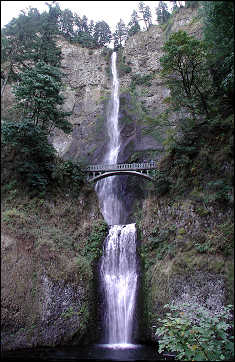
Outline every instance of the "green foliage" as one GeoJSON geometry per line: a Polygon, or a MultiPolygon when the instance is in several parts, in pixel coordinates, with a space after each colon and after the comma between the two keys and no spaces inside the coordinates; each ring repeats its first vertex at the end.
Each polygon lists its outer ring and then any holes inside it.
{"type": "Polygon", "coordinates": [[[85,175],[86,174],[82,171],[83,165],[79,164],[76,164],[71,161],[65,161],[59,158],[57,158],[54,164],[52,175],[53,182],[56,182],[58,186],[59,186],[72,194],[72,195],[76,196],[78,195],[80,190],[84,183],[85,175]]]}
{"type": "Polygon", "coordinates": [[[160,59],[160,61],[162,68],[161,75],[164,77],[171,92],[171,105],[175,111],[183,108],[190,113],[193,118],[197,115],[202,113],[208,115],[209,113],[208,94],[209,86],[211,85],[209,71],[206,62],[207,48],[208,46],[202,41],[196,39],[185,32],[181,30],[172,34],[164,45],[163,49],[165,53],[160,59]]]}
{"type": "Polygon", "coordinates": [[[234,4],[230,1],[209,1],[205,2],[202,2],[202,8],[200,11],[204,25],[203,31],[205,39],[212,47],[213,57],[210,64],[213,77],[214,85],[217,89],[218,93],[225,93],[230,103],[233,102],[234,67],[234,4]]]}
{"type": "Polygon", "coordinates": [[[154,179],[154,186],[157,194],[162,196],[163,195],[169,191],[170,184],[165,172],[159,169],[157,169],[150,172],[154,179]]]}
{"type": "Polygon", "coordinates": [[[227,182],[227,180],[223,179],[216,179],[218,180],[208,182],[208,185],[207,183],[208,188],[215,192],[215,195],[212,197],[216,200],[221,201],[228,201],[230,198],[230,194],[232,191],[232,187],[227,182]]]}
{"type": "Polygon", "coordinates": [[[104,21],[100,21],[102,22],[97,22],[94,28],[94,39],[95,41],[100,47],[110,43],[112,36],[111,31],[108,24],[104,21]]]}
{"type": "Polygon", "coordinates": [[[152,74],[148,74],[142,75],[138,73],[134,73],[131,78],[131,82],[130,87],[132,91],[134,91],[136,87],[136,85],[140,85],[151,86],[151,80],[153,79],[154,75],[152,74]]]}
{"type": "Polygon", "coordinates": [[[162,1],[159,1],[158,7],[156,8],[156,12],[158,24],[163,24],[167,22],[170,17],[170,14],[168,10],[167,3],[162,1]]]}
{"type": "Polygon", "coordinates": [[[232,360],[234,353],[233,335],[231,337],[231,328],[233,327],[231,311],[232,311],[232,306],[223,307],[219,312],[213,313],[206,308],[196,304],[185,304],[179,305],[165,305],[165,308],[169,308],[170,312],[166,313],[165,319],[158,319],[162,326],[156,329],[156,335],[159,339],[159,354],[165,350],[175,352],[177,360],[213,361],[232,360]]]}
{"type": "Polygon", "coordinates": [[[72,112],[65,112],[57,107],[63,105],[64,99],[60,93],[62,86],[62,74],[59,69],[43,62],[39,62],[33,67],[26,70],[19,74],[20,82],[12,88],[15,95],[17,103],[16,108],[20,110],[23,118],[30,120],[34,125],[39,126],[49,134],[55,127],[61,129],[66,133],[70,133],[72,130],[72,126],[66,119],[72,112]]]}
{"type": "Polygon", "coordinates": [[[21,118],[18,122],[4,121],[2,128],[2,140],[4,148],[15,154],[15,172],[31,191],[40,192],[44,192],[49,184],[52,180],[52,174],[54,167],[54,163],[56,152],[52,145],[48,141],[48,137],[54,128],[58,128],[67,133],[72,132],[72,125],[65,119],[72,113],[62,111],[58,106],[62,106],[64,99],[60,93],[62,86],[62,75],[58,67],[55,67],[44,62],[40,62],[30,68],[28,68],[18,75],[20,82],[14,86],[13,92],[17,102],[16,107],[21,113],[21,118]]]}
{"type": "Polygon", "coordinates": [[[81,308],[76,311],[77,310],[74,310],[73,306],[68,307],[62,314],[61,312],[61,317],[67,319],[69,319],[73,317],[74,316],[78,316],[82,318],[82,319],[81,323],[83,327],[83,323],[87,323],[87,322],[89,315],[88,307],[87,306],[85,302],[81,307],[81,308]]]}
{"type": "Polygon", "coordinates": [[[161,261],[165,256],[174,257],[177,250],[176,242],[173,242],[176,234],[176,229],[175,225],[170,225],[172,226],[162,229],[161,230],[157,224],[151,231],[147,242],[142,246],[141,255],[144,260],[146,269],[147,269],[154,263],[156,259],[161,261]]]}
{"type": "Polygon", "coordinates": [[[2,125],[2,142],[4,147],[15,154],[15,173],[31,190],[34,189],[40,191],[45,191],[46,187],[49,183],[51,179],[51,175],[53,168],[53,164],[55,156],[55,149],[48,142],[47,137],[47,133],[38,126],[33,124],[28,119],[20,122],[4,122],[2,125]]]}
{"type": "Polygon", "coordinates": [[[57,22],[59,14],[57,5],[54,7],[48,4],[49,8],[48,12],[39,13],[38,9],[32,8],[26,11],[22,11],[18,18],[14,18],[2,29],[2,62],[7,62],[3,67],[3,74],[6,81],[18,80],[19,69],[21,71],[28,68],[29,63],[44,62],[53,66],[59,66],[61,59],[61,51],[55,44],[54,37],[57,33],[57,22]]]}
{"type": "Polygon", "coordinates": [[[152,16],[151,12],[150,7],[145,5],[144,2],[140,1],[138,5],[140,16],[140,20],[143,20],[145,25],[145,29],[148,30],[152,24],[152,16]]]}
{"type": "MultiPolygon", "coordinates": [[[[146,117],[147,122],[146,133],[150,133],[158,140],[162,138],[165,149],[169,155],[162,162],[156,175],[156,181],[159,189],[168,183],[168,190],[173,194],[183,194],[194,185],[204,182],[203,187],[205,191],[204,199],[205,203],[217,202],[221,204],[225,203],[232,203],[231,171],[226,175],[221,171],[225,164],[229,162],[232,171],[231,148],[231,137],[234,128],[229,118],[233,118],[233,112],[229,105],[228,96],[221,93],[213,86],[214,81],[211,69],[214,59],[212,44],[196,39],[182,31],[170,35],[163,48],[164,54],[160,60],[162,67],[161,75],[166,83],[170,91],[170,96],[164,100],[167,105],[167,111],[155,117],[146,117]],[[213,99],[217,99],[216,106],[213,99]]],[[[222,67],[219,71],[223,72],[222,67]]]]}
{"type": "Polygon", "coordinates": [[[132,36],[138,32],[140,31],[140,26],[138,20],[138,15],[136,11],[134,10],[131,16],[131,19],[127,26],[128,36],[132,36]]]}
{"type": "Polygon", "coordinates": [[[96,223],[95,223],[90,235],[86,243],[85,247],[80,251],[82,255],[86,257],[89,262],[93,262],[95,259],[99,258],[102,254],[102,244],[106,236],[107,236],[108,226],[104,221],[100,221],[96,223]]]}
{"type": "Polygon", "coordinates": [[[122,63],[122,64],[119,65],[119,68],[121,73],[126,73],[126,74],[131,72],[132,71],[131,67],[127,65],[122,63]]]}
{"type": "Polygon", "coordinates": [[[114,50],[117,50],[123,46],[127,38],[127,33],[128,31],[125,24],[121,18],[120,20],[116,26],[116,29],[114,33],[113,32],[114,46],[114,50]]]}
{"type": "Polygon", "coordinates": [[[193,0],[195,1],[185,1],[185,8],[190,8],[195,9],[199,7],[200,3],[200,1],[193,0]]]}
{"type": "Polygon", "coordinates": [[[61,317],[66,319],[69,318],[73,317],[74,315],[78,315],[78,311],[77,313],[72,306],[70,307],[66,310],[66,311],[61,314],[61,317]]]}

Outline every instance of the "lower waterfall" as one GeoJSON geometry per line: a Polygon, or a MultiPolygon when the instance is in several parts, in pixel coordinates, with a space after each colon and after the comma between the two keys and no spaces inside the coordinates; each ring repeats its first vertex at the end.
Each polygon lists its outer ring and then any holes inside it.
{"type": "Polygon", "coordinates": [[[105,241],[103,255],[101,261],[101,278],[105,294],[107,310],[105,312],[105,325],[106,339],[108,344],[116,345],[131,344],[132,340],[133,324],[137,286],[137,270],[136,247],[136,233],[135,224],[129,224],[127,225],[115,225],[111,227],[109,234],[105,241]]]}

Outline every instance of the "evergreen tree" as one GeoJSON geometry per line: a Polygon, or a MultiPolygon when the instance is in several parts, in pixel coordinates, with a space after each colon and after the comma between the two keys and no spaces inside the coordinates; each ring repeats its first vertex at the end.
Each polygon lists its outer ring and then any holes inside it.
{"type": "Polygon", "coordinates": [[[166,23],[168,20],[170,16],[170,14],[168,10],[167,4],[165,2],[161,1],[160,0],[157,9],[156,7],[157,22],[160,24],[166,23]]]}
{"type": "Polygon", "coordinates": [[[144,19],[147,24],[147,30],[149,29],[152,24],[152,16],[151,11],[149,6],[146,6],[144,12],[144,19]]]}
{"type": "Polygon", "coordinates": [[[30,120],[32,124],[39,126],[49,135],[55,127],[60,129],[67,133],[71,132],[72,128],[71,124],[65,119],[72,113],[63,111],[58,107],[63,104],[64,98],[60,93],[62,85],[62,74],[59,69],[43,62],[39,62],[33,67],[24,71],[19,75],[20,80],[17,85],[12,88],[17,102],[17,107],[21,112],[22,119],[30,120]]]}
{"type": "Polygon", "coordinates": [[[73,13],[68,9],[63,10],[65,11],[61,11],[60,18],[59,26],[59,30],[60,34],[66,38],[66,39],[70,40],[73,38],[74,34],[73,26],[74,24],[74,20],[73,13]]]}
{"type": "Polygon", "coordinates": [[[190,8],[194,9],[199,7],[200,3],[200,2],[195,0],[193,1],[185,1],[185,8],[190,8]]]}
{"type": "Polygon", "coordinates": [[[141,1],[138,6],[139,12],[141,14],[140,19],[144,21],[146,30],[148,30],[152,23],[152,19],[151,12],[149,6],[147,6],[141,1]]]}
{"type": "Polygon", "coordinates": [[[81,20],[82,31],[88,33],[89,33],[88,18],[84,15],[81,20]]]}
{"type": "Polygon", "coordinates": [[[210,60],[210,67],[214,82],[214,86],[220,95],[225,94],[231,105],[233,102],[234,66],[234,4],[230,1],[209,1],[202,3],[201,13],[203,17],[204,27],[203,31],[205,39],[212,48],[211,52],[213,56],[209,58],[210,60]]]}
{"type": "Polygon", "coordinates": [[[27,11],[22,11],[18,18],[13,18],[10,23],[6,25],[2,31],[2,53],[1,57],[2,61],[2,77],[4,78],[4,82],[1,93],[3,93],[7,81],[17,80],[20,71],[28,68],[30,64],[41,61],[43,61],[56,67],[60,63],[61,57],[61,52],[59,48],[57,48],[54,38],[58,31],[57,23],[60,12],[58,5],[52,6],[48,4],[50,11],[40,14],[37,9],[31,8],[27,11]]]}
{"type": "Polygon", "coordinates": [[[128,28],[127,26],[128,31],[128,35],[131,36],[140,31],[140,26],[138,20],[139,18],[137,12],[134,10],[131,16],[131,19],[129,23],[128,24],[128,28]]]}
{"type": "Polygon", "coordinates": [[[91,20],[89,25],[88,26],[88,32],[91,37],[93,36],[94,31],[94,27],[95,25],[93,20],[91,20]]]}
{"type": "Polygon", "coordinates": [[[94,27],[94,23],[92,20],[90,24],[88,24],[88,20],[86,16],[84,16],[81,18],[76,14],[74,14],[74,35],[72,39],[70,39],[74,42],[77,42],[83,46],[85,47],[92,48],[97,46],[95,41],[93,37],[94,27]]]}
{"type": "Polygon", "coordinates": [[[21,111],[21,119],[16,122],[12,121],[3,122],[2,127],[2,134],[3,144],[11,152],[15,154],[16,173],[21,179],[25,183],[32,189],[36,188],[39,191],[44,191],[52,179],[52,174],[54,166],[55,154],[55,150],[52,145],[48,143],[48,137],[54,128],[58,128],[67,133],[72,132],[72,125],[65,119],[72,113],[62,111],[63,98],[60,93],[62,84],[62,75],[59,69],[43,62],[39,62],[34,66],[24,71],[19,74],[19,83],[15,86],[13,91],[15,95],[17,103],[16,107],[21,111]]]}
{"type": "Polygon", "coordinates": [[[172,12],[176,11],[178,9],[177,2],[178,1],[172,0],[174,1],[171,0],[170,1],[172,4],[172,12]]]}
{"type": "Polygon", "coordinates": [[[94,40],[99,47],[101,47],[107,44],[109,44],[112,38],[112,34],[109,25],[104,21],[100,21],[96,23],[94,29],[94,36],[93,34],[94,40]]]}
{"type": "Polygon", "coordinates": [[[5,75],[5,79],[13,80],[17,80],[17,75],[20,69],[27,67],[28,61],[32,61],[32,59],[34,44],[39,41],[39,37],[37,36],[37,32],[39,32],[41,27],[40,22],[40,15],[36,9],[30,9],[27,14],[22,10],[18,18],[14,18],[3,28],[2,33],[2,49],[1,56],[2,62],[8,61],[8,67],[4,70],[5,75]]]}
{"type": "Polygon", "coordinates": [[[127,34],[128,32],[124,22],[121,18],[120,20],[116,26],[116,30],[113,34],[114,44],[114,49],[118,49],[118,48],[123,46],[123,42],[125,42],[127,38],[127,34]]]}
{"type": "Polygon", "coordinates": [[[61,61],[62,57],[60,48],[57,47],[56,42],[56,37],[59,33],[58,28],[58,22],[61,15],[61,10],[56,2],[54,7],[48,4],[49,8],[48,14],[47,12],[42,13],[41,18],[41,25],[40,32],[36,35],[40,36],[37,42],[35,42],[35,46],[32,58],[35,63],[37,63],[41,61],[56,67],[56,66],[60,66],[61,61]]]}

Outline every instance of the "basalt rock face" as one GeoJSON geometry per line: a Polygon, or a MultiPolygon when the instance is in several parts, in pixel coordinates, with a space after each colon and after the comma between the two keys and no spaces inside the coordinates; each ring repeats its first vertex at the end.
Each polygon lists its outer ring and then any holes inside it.
{"type": "Polygon", "coordinates": [[[99,329],[97,318],[97,293],[98,293],[96,264],[89,260],[88,252],[82,255],[79,248],[84,249],[97,222],[103,222],[95,192],[89,189],[84,195],[83,191],[75,200],[57,195],[54,199],[44,201],[43,205],[36,205],[38,199],[26,199],[31,211],[28,215],[23,199],[19,198],[17,203],[18,211],[10,205],[3,207],[3,216],[1,242],[1,347],[3,351],[42,346],[51,346],[71,344],[85,344],[96,340],[99,329]]]}
{"type": "MultiPolygon", "coordinates": [[[[158,159],[161,155],[163,151],[162,143],[151,136],[151,134],[146,134],[144,130],[148,124],[148,117],[154,118],[167,109],[166,103],[164,103],[164,99],[169,96],[169,91],[160,76],[160,59],[163,54],[162,49],[164,43],[172,32],[183,30],[196,37],[200,38],[202,26],[197,16],[197,10],[181,8],[164,30],[160,26],[154,25],[147,31],[138,33],[128,39],[123,50],[119,52],[120,93],[120,100],[122,100],[122,92],[125,96],[128,92],[132,94],[132,104],[135,103],[135,112],[131,111],[131,107],[126,107],[128,111],[127,119],[133,122],[138,120],[138,126],[136,129],[134,140],[134,145],[125,152],[125,156],[131,160],[134,153],[141,160],[154,158],[158,159]]],[[[122,120],[123,115],[122,104],[120,105],[120,116],[122,120]]],[[[133,135],[131,141],[133,144],[133,135]]],[[[176,118],[176,114],[172,117],[176,118]]]]}
{"type": "MultiPolygon", "coordinates": [[[[164,30],[159,26],[154,25],[147,31],[141,31],[128,39],[124,48],[118,52],[118,73],[120,85],[120,107],[119,120],[121,127],[121,136],[123,143],[119,158],[121,162],[134,160],[135,156],[140,160],[158,158],[163,150],[162,144],[150,135],[143,132],[147,124],[146,115],[155,117],[166,109],[166,104],[162,101],[170,94],[159,75],[160,69],[160,64],[159,60],[162,55],[162,46],[170,33],[181,29],[200,38],[201,32],[201,23],[196,17],[196,10],[181,8],[164,30]]],[[[73,113],[68,119],[73,125],[73,131],[69,136],[57,130],[50,139],[59,154],[65,159],[93,164],[101,162],[106,151],[107,139],[107,133],[105,127],[107,115],[107,107],[111,92],[112,82],[110,64],[112,50],[104,48],[96,49],[90,49],[84,48],[77,44],[72,44],[58,37],[57,44],[61,49],[63,58],[62,63],[62,70],[64,74],[64,88],[62,92],[65,98],[64,109],[73,113]]],[[[15,99],[8,84],[2,99],[2,119],[17,118],[12,112],[12,106],[15,99]]]]}
{"type": "Polygon", "coordinates": [[[56,132],[51,140],[54,146],[60,154],[66,159],[70,159],[74,161],[82,161],[96,163],[101,161],[105,152],[105,145],[106,135],[104,123],[106,118],[106,105],[111,87],[109,73],[105,69],[109,67],[109,59],[104,50],[100,49],[91,50],[86,48],[83,48],[78,45],[73,45],[63,40],[60,40],[56,43],[61,47],[63,59],[62,64],[63,73],[66,75],[64,79],[65,88],[63,92],[65,99],[64,110],[72,112],[69,120],[73,125],[73,133],[67,136],[61,132],[56,132]]]}
{"type": "Polygon", "coordinates": [[[196,304],[205,307],[209,313],[220,312],[225,304],[234,304],[234,284],[233,233],[233,209],[228,207],[221,210],[215,205],[204,207],[200,206],[197,201],[190,197],[176,201],[166,196],[160,198],[150,194],[143,202],[139,226],[141,231],[142,255],[144,263],[142,270],[142,275],[144,287],[144,302],[146,310],[146,321],[147,325],[146,332],[147,339],[156,340],[152,326],[161,326],[157,318],[164,318],[166,311],[163,305],[172,303],[180,305],[187,303],[196,308],[196,304]]]}

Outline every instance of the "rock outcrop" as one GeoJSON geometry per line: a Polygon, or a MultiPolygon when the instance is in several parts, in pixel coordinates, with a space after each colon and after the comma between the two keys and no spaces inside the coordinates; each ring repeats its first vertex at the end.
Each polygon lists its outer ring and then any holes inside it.
{"type": "MultiPolygon", "coordinates": [[[[89,342],[97,337],[98,328],[93,328],[97,323],[97,307],[98,301],[97,271],[95,265],[92,261],[94,257],[91,249],[98,240],[96,236],[103,224],[95,193],[91,189],[85,192],[83,191],[76,200],[71,199],[65,195],[62,199],[59,195],[54,199],[49,200],[31,199],[17,199],[17,208],[13,207],[8,201],[8,206],[3,206],[1,256],[2,254],[1,271],[1,350],[11,350],[41,346],[51,346],[67,344],[73,341],[79,344],[89,342]],[[93,240],[89,239],[93,232],[93,240]]],[[[96,247],[101,253],[104,236],[96,247]]]]}

